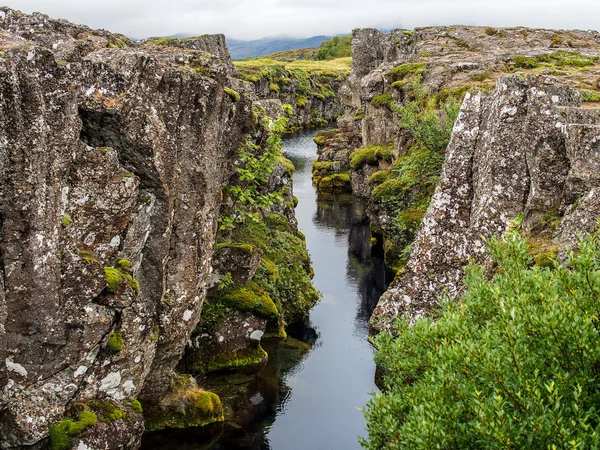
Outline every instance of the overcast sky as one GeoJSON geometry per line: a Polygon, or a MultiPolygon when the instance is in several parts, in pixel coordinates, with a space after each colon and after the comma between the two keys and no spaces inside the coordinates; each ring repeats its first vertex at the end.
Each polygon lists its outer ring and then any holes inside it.
{"type": "Polygon", "coordinates": [[[524,26],[569,29],[600,29],[600,0],[346,0],[171,0],[4,0],[7,6],[29,13],[39,11],[54,17],[59,17],[96,28],[103,28],[133,37],[163,36],[180,33],[200,34],[211,33],[223,33],[234,39],[252,39],[283,34],[299,37],[306,37],[322,34],[327,35],[350,32],[353,28],[364,27],[393,28],[412,28],[416,26],[461,24],[503,26],[524,26]]]}

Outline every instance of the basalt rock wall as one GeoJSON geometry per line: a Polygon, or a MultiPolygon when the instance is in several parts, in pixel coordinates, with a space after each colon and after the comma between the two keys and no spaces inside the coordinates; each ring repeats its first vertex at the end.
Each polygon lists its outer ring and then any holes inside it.
{"type": "Polygon", "coordinates": [[[409,261],[388,291],[381,297],[370,324],[378,331],[391,329],[395,318],[402,314],[407,315],[411,320],[429,313],[435,308],[442,293],[446,292],[452,297],[459,295],[462,289],[463,267],[470,261],[481,264],[489,263],[484,244],[487,238],[503,233],[517,217],[522,216],[522,231],[530,239],[532,248],[537,250],[536,263],[545,264],[548,260],[564,258],[566,247],[577,245],[578,234],[593,231],[599,217],[598,192],[600,183],[600,108],[580,108],[580,95],[576,90],[549,76],[516,76],[500,78],[494,91],[487,95],[480,92],[467,94],[453,131],[439,183],[419,229],[409,261]]]}
{"type": "MultiPolygon", "coordinates": [[[[233,174],[233,163],[251,117],[251,99],[245,92],[228,55],[223,36],[207,37],[200,49],[135,44],[124,37],[36,14],[30,15],[0,7],[0,359],[6,362],[0,365],[0,447],[10,448],[34,444],[48,436],[48,427],[68,414],[72,405],[96,398],[120,406],[137,397],[150,403],[168,391],[174,371],[200,315],[210,271],[223,183],[233,174]],[[238,99],[224,91],[225,86],[241,94],[238,99]]],[[[143,428],[137,420],[126,432],[107,432],[108,424],[88,429],[74,440],[98,449],[134,446],[143,428]]],[[[114,429],[127,427],[122,419],[115,421],[114,429]]]]}

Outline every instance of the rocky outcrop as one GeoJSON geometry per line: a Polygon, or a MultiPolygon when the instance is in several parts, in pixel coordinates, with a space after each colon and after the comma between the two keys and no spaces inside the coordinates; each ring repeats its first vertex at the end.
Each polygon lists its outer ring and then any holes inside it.
{"type": "Polygon", "coordinates": [[[575,245],[577,233],[592,232],[600,215],[597,198],[600,181],[600,115],[598,109],[581,109],[579,92],[549,76],[516,76],[500,78],[494,91],[489,95],[479,92],[467,95],[455,125],[438,186],[421,225],[407,266],[398,276],[393,285],[380,300],[370,323],[377,330],[390,330],[397,315],[405,314],[412,320],[432,311],[443,292],[455,298],[461,291],[462,268],[470,261],[481,264],[488,264],[489,258],[485,252],[485,240],[504,232],[517,217],[522,217],[522,232],[530,239],[533,255],[539,263],[555,258],[568,245],[575,245]]]}
{"type": "MultiPolygon", "coordinates": [[[[149,405],[169,391],[175,368],[198,321],[210,272],[222,186],[233,172],[238,149],[251,118],[251,101],[236,76],[222,36],[202,38],[202,50],[153,45],[138,46],[123,37],[35,14],[30,16],[0,7],[0,174],[0,273],[0,356],[7,362],[0,367],[0,445],[5,448],[34,444],[48,435],[48,426],[61,420],[72,404],[98,398],[122,403],[138,396],[149,405]]],[[[112,442],[81,441],[92,448],[115,448],[137,440],[141,426],[124,433],[103,433],[112,442]]]]}
{"type": "Polygon", "coordinates": [[[274,99],[280,100],[288,119],[287,132],[291,133],[306,128],[321,127],[333,122],[342,114],[343,108],[337,96],[338,91],[347,77],[347,72],[332,72],[295,68],[287,68],[285,63],[267,60],[262,62],[259,58],[254,66],[251,60],[239,62],[237,68],[241,79],[251,83],[259,99],[263,100],[274,99]]]}
{"type": "Polygon", "coordinates": [[[369,198],[368,212],[374,234],[383,242],[387,263],[398,269],[404,266],[417,230],[440,174],[443,149],[426,147],[393,110],[395,105],[410,106],[414,113],[439,113],[449,101],[461,102],[466,92],[478,89],[485,93],[493,90],[499,77],[517,73],[550,75],[580,91],[582,100],[591,105],[600,98],[598,83],[600,76],[600,36],[592,31],[452,26],[417,28],[413,30],[394,30],[387,34],[374,29],[359,29],[353,31],[353,65],[348,81],[339,89],[339,96],[346,109],[341,124],[354,127],[361,132],[363,147],[394,145],[391,171],[374,174],[372,165],[357,171],[351,170],[352,185],[356,194],[369,198]],[[412,185],[411,178],[420,181],[412,185]]]}

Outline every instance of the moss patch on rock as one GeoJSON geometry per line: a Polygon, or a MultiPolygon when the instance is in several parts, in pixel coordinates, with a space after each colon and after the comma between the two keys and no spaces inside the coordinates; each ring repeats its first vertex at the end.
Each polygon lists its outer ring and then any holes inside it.
{"type": "Polygon", "coordinates": [[[112,293],[117,293],[120,289],[125,283],[131,287],[135,292],[139,292],[140,288],[139,283],[129,272],[122,267],[105,267],[104,270],[105,275],[105,279],[108,291],[112,293]]]}
{"type": "Polygon", "coordinates": [[[72,448],[73,444],[73,437],[77,436],[83,432],[86,428],[97,425],[97,418],[96,414],[90,411],[82,411],[79,415],[77,420],[67,418],[55,424],[51,425],[49,429],[50,445],[52,450],[68,450],[72,448]]]}
{"type": "Polygon", "coordinates": [[[205,367],[207,372],[223,371],[236,369],[242,367],[247,368],[265,363],[268,359],[268,355],[260,345],[256,347],[251,347],[235,352],[227,352],[216,354],[208,360],[205,367]]]}
{"type": "Polygon", "coordinates": [[[106,348],[112,353],[116,353],[120,352],[123,348],[124,340],[121,334],[120,330],[117,329],[111,333],[108,339],[106,344],[106,348]]]}
{"type": "Polygon", "coordinates": [[[256,283],[250,282],[244,287],[239,288],[232,292],[223,295],[222,300],[226,303],[240,310],[245,311],[253,312],[266,317],[277,317],[279,313],[277,307],[273,301],[265,291],[259,287],[256,283]]]}
{"type": "Polygon", "coordinates": [[[393,143],[389,143],[383,146],[379,145],[372,145],[364,147],[353,152],[350,157],[350,163],[352,170],[357,171],[361,169],[365,164],[376,166],[381,160],[391,162],[393,155],[394,147],[393,143]]]}
{"type": "Polygon", "coordinates": [[[186,376],[182,376],[174,382],[169,393],[156,405],[147,405],[144,409],[144,415],[146,430],[153,431],[171,428],[176,429],[205,426],[211,423],[224,421],[223,408],[219,397],[214,393],[198,388],[194,380],[186,376]]]}
{"type": "Polygon", "coordinates": [[[279,163],[283,165],[286,169],[287,173],[291,176],[295,171],[296,170],[294,164],[288,159],[281,155],[279,155],[277,159],[279,163]]]}

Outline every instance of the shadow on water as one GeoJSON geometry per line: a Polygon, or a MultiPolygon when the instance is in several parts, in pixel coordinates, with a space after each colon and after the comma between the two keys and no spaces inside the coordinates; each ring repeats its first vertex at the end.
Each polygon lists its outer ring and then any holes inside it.
{"type": "Polygon", "coordinates": [[[350,195],[317,194],[311,182],[311,166],[316,154],[312,131],[299,133],[284,139],[284,153],[295,164],[294,191],[299,200],[296,212],[300,230],[305,234],[315,273],[314,284],[323,294],[322,302],[311,312],[308,322],[289,328],[287,341],[264,339],[263,346],[269,355],[269,362],[255,374],[231,373],[215,374],[199,381],[200,386],[217,393],[223,400],[227,422],[198,429],[174,430],[144,434],[142,449],[210,449],[287,450],[324,449],[347,450],[360,448],[356,436],[364,432],[364,419],[358,409],[367,401],[369,392],[377,389],[374,383],[375,368],[372,358],[372,349],[368,342],[368,320],[380,296],[386,290],[386,275],[381,249],[373,249],[364,202],[350,195]]]}

